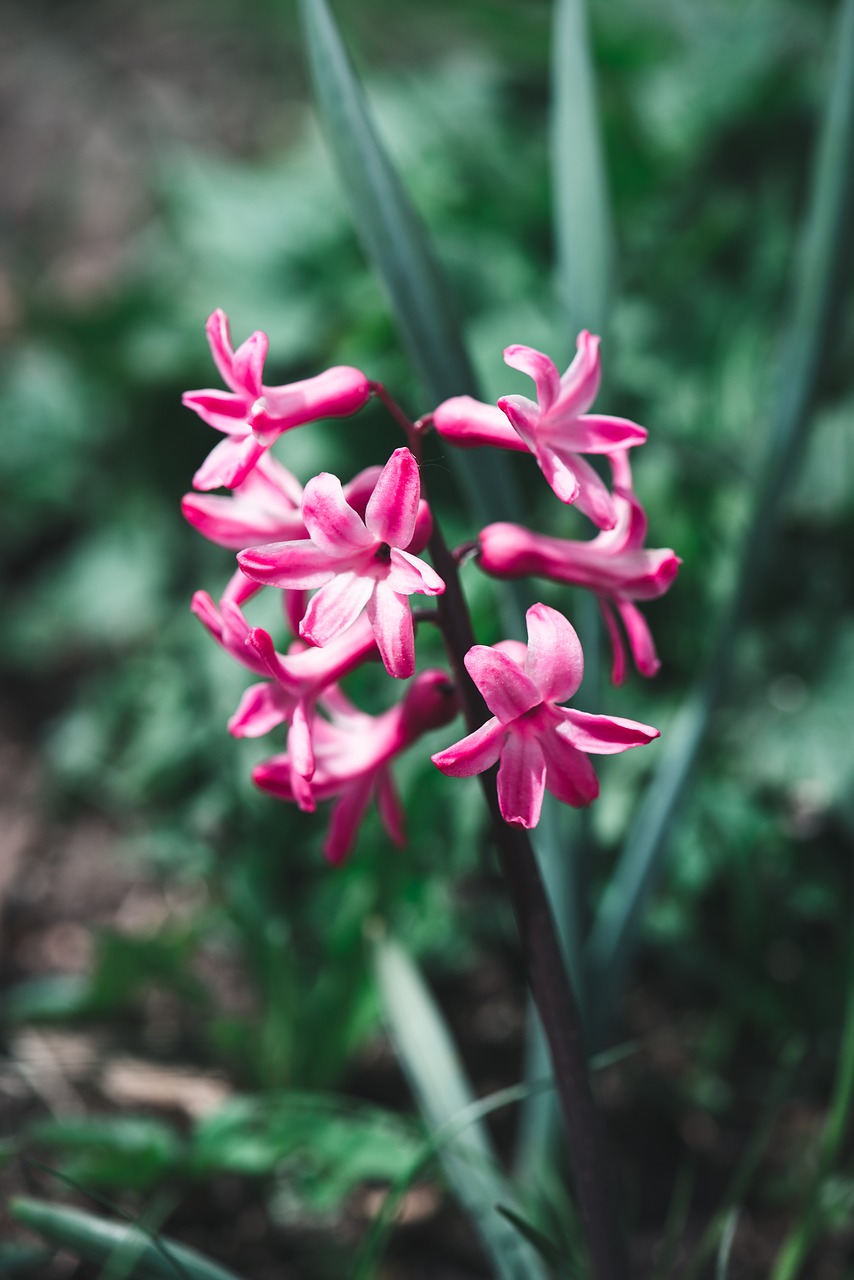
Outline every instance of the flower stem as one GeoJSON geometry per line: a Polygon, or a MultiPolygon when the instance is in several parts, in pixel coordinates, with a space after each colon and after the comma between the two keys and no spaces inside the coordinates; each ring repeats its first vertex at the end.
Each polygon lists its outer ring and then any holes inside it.
{"type": "MultiPolygon", "coordinates": [[[[620,1225],[616,1180],[589,1082],[580,1015],[563,960],[552,914],[527,832],[506,824],[500,814],[496,784],[497,766],[479,776],[493,824],[498,857],[516,919],[528,981],[549,1044],[556,1087],[564,1119],[579,1206],[587,1236],[593,1280],[625,1280],[630,1270],[620,1225]]],[[[464,666],[464,656],[476,642],[454,555],[449,551],[435,517],[430,547],[433,564],[445,583],[445,593],[437,598],[438,612],[469,732],[486,722],[490,713],[464,666]]]]}

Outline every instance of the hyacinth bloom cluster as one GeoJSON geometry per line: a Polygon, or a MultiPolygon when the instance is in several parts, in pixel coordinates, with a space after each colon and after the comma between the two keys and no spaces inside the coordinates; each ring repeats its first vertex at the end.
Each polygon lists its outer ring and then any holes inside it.
{"type": "MultiPolygon", "coordinates": [[[[589,412],[601,383],[597,337],[582,332],[572,366],[561,376],[548,356],[523,346],[507,348],[506,362],[532,376],[537,399],[508,395],[492,405],[456,396],[407,428],[407,441],[382,464],[367,467],[346,485],[326,470],[301,484],[268,450],[279,437],[299,424],[356,413],[374,392],[393,407],[397,421],[407,423],[384,389],[356,369],[338,367],[289,386],[267,387],[262,380],[268,341],[259,331],[234,350],[225,313],[217,310],[207,322],[210,349],[228,391],[189,391],[183,402],[225,437],[199,469],[181,507],[187,520],[206,538],[237,554],[237,567],[217,604],[207,592],[196,592],[192,608],[219,646],[255,676],[228,724],[236,738],[282,733],[284,749],[254,769],[257,786],[310,812],[322,801],[332,802],[325,853],[335,863],[348,856],[372,798],[394,843],[403,843],[404,814],[390,772],[393,759],[427,732],[451,723],[463,702],[448,673],[435,669],[417,673],[413,596],[424,598],[417,615],[438,622],[454,660],[447,610],[465,608],[457,593],[445,604],[446,582],[424,555],[435,531],[419,464],[421,437],[431,425],[452,447],[490,446],[532,454],[556,496],[586,514],[599,530],[589,542],[555,538],[509,523],[493,523],[480,531],[476,544],[479,567],[494,577],[538,576],[595,592],[615,646],[614,681],[623,680],[625,663],[619,616],[639,671],[650,676],[658,667],[652,637],[635,604],[666,592],[680,563],[674,552],[645,549],[646,518],[633,490],[627,450],[644,442],[647,431],[628,420],[589,412]],[[370,660],[381,663],[392,678],[409,681],[396,704],[374,715],[356,707],[339,683],[370,660]],[[271,588],[281,593],[285,644],[250,620],[255,597],[271,588]],[[584,454],[604,455],[613,473],[611,489],[584,454]]],[[[570,621],[553,608],[537,603],[527,613],[528,645],[514,639],[470,647],[463,662],[492,717],[431,759],[451,777],[472,776],[497,766],[498,803],[505,822],[530,829],[538,822],[545,789],[572,806],[588,805],[599,791],[589,755],[616,753],[653,740],[658,730],[629,720],[583,713],[562,705],[579,689],[584,657],[570,621]]]]}

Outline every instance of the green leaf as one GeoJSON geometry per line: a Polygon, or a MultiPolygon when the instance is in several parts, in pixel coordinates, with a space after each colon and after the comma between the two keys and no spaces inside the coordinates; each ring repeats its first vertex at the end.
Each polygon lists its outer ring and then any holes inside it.
{"type": "Polygon", "coordinates": [[[768,559],[780,504],[811,421],[810,412],[822,367],[829,323],[842,286],[854,190],[854,0],[844,0],[813,178],[810,206],[795,271],[788,323],[782,341],[775,398],[758,473],[750,526],[741,548],[733,593],[721,617],[709,662],[674,721],[665,729],[658,767],[644,797],[602,901],[586,949],[591,1008],[596,1016],[590,1032],[593,1045],[600,1044],[607,1034],[636,951],[644,906],[661,873],[672,823],[701,746],[712,709],[723,687],[733,660],[737,636],[768,559]]]}
{"type": "MultiPolygon", "coordinates": [[[[436,403],[459,394],[477,394],[477,385],[453,303],[453,290],[438,262],[427,233],[375,131],[362,88],[345,49],[326,0],[300,0],[307,54],[314,93],[353,213],[356,230],[366,254],[384,284],[402,342],[422,383],[436,403]]],[[[513,519],[520,506],[518,490],[506,458],[490,450],[478,450],[476,460],[468,451],[450,450],[448,455],[475,513],[482,519],[513,519]]]]}
{"type": "Polygon", "coordinates": [[[161,1237],[156,1237],[138,1226],[109,1221],[70,1207],[22,1198],[11,1201],[10,1210],[14,1218],[58,1246],[93,1264],[106,1264],[119,1255],[125,1264],[124,1275],[139,1280],[238,1280],[234,1273],[205,1258],[194,1250],[161,1237]]]}
{"type": "Polygon", "coordinates": [[[490,1138],[482,1123],[469,1124],[464,1130],[454,1129],[461,1113],[477,1104],[445,1022],[415,966],[397,943],[381,935],[373,943],[375,971],[391,1035],[418,1106],[432,1135],[451,1125],[451,1136],[444,1136],[437,1154],[450,1184],[475,1225],[498,1276],[506,1280],[546,1280],[537,1253],[517,1233],[497,1210],[498,1204],[514,1206],[516,1199],[502,1174],[490,1138]]]}
{"type": "Polygon", "coordinates": [[[69,1120],[42,1120],[29,1127],[28,1135],[32,1140],[71,1154],[62,1167],[66,1176],[83,1186],[115,1186],[143,1189],[153,1186],[178,1165],[183,1155],[182,1145],[176,1134],[165,1124],[150,1117],[123,1115],[69,1120]]]}

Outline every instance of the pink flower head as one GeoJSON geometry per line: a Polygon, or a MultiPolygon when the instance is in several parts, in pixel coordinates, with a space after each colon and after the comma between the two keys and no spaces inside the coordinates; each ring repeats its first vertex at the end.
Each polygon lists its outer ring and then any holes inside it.
{"type": "MultiPolygon", "coordinates": [[[[334,801],[324,852],[329,861],[340,864],[350,852],[372,795],[376,797],[382,821],[395,844],[405,843],[403,812],[389,768],[392,759],[428,730],[448,723],[458,712],[457,694],[443,671],[429,670],[418,675],[398,705],[377,717],[357,711],[336,686],[326,692],[320,701],[332,719],[316,718],[313,732],[315,767],[310,789],[314,799],[334,801]]],[[[285,800],[295,800],[291,762],[287,754],[274,757],[256,767],[252,776],[258,786],[285,800]]]]}
{"type": "Polygon", "coordinates": [[[441,404],[431,417],[438,432],[455,444],[465,446],[485,445],[533,453],[550,486],[563,503],[574,503],[602,529],[614,528],[617,518],[614,501],[602,479],[581,453],[608,454],[644,443],[647,430],[624,418],[587,413],[597,394],[600,382],[599,338],[583,330],[577,341],[577,353],[569,369],[561,377],[554,363],[543,353],[519,344],[507,348],[504,353],[505,363],[530,375],[536,384],[537,403],[517,394],[500,398],[497,409],[467,397],[456,397],[441,404]]]}
{"type": "Polygon", "coordinates": [[[648,625],[634,602],[663,596],[674,580],[682,560],[670,549],[646,549],[647,517],[632,490],[630,468],[625,454],[612,456],[615,486],[613,494],[617,515],[617,526],[585,542],[540,535],[516,524],[498,523],[487,526],[479,535],[479,565],[484,571],[497,577],[514,578],[533,575],[595,591],[613,645],[612,683],[621,684],[625,674],[625,650],[614,609],[622,621],[637,670],[644,676],[654,676],[661,667],[648,625]]]}
{"type": "Polygon", "coordinates": [[[319,589],[311,600],[300,626],[300,635],[311,644],[323,647],[348,628],[365,607],[387,672],[400,678],[413,674],[415,665],[414,632],[408,597],[412,594],[438,595],[445,591],[444,583],[434,570],[407,548],[422,548],[429,514],[420,499],[420,478],[416,459],[407,448],[398,448],[383,468],[365,508],[364,520],[347,500],[337,477],[324,472],[307,483],[301,512],[310,540],[285,541],[243,551],[237,558],[244,573],[255,581],[286,588],[319,589]]]}
{"type": "Polygon", "coordinates": [[[371,394],[371,384],[359,370],[345,366],[334,367],[312,378],[277,387],[265,387],[261,381],[269,338],[257,330],[235,352],[232,346],[227,315],[218,309],[208,319],[206,329],[213,358],[229,391],[206,389],[185,393],[181,401],[210,425],[228,437],[215,448],[193,478],[195,489],[208,490],[223,486],[233,489],[246,478],[270,444],[283,432],[321,417],[349,415],[362,407],[371,394]]]}
{"type": "Polygon", "coordinates": [[[493,647],[474,645],[464,659],[468,671],[494,717],[458,743],[432,756],[432,760],[445,775],[460,777],[478,774],[500,761],[497,780],[499,807],[504,820],[515,827],[534,828],[538,823],[545,788],[563,802],[578,807],[588,805],[598,794],[598,781],[587,754],[613,754],[658,738],[659,730],[630,720],[586,713],[557,705],[577,692],[583,673],[583,655],[575,630],[561,614],[549,607],[539,603],[527,610],[528,646],[512,641],[493,647]]]}

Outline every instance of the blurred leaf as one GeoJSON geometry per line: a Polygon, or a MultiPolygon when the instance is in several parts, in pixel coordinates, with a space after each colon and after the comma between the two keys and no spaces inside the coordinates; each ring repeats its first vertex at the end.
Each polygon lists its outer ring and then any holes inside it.
{"type": "MultiPolygon", "coordinates": [[[[450,1126],[474,1101],[474,1096],[442,1016],[413,964],[398,943],[382,936],[375,938],[373,946],[376,974],[391,1035],[420,1111],[432,1134],[450,1126]]],[[[473,1221],[497,1274],[504,1280],[531,1280],[544,1276],[537,1255],[496,1211],[497,1204],[513,1205],[512,1192],[503,1177],[486,1128],[478,1122],[444,1140],[437,1154],[451,1186],[473,1221]]]]}
{"type": "Polygon", "coordinates": [[[60,1247],[94,1264],[105,1264],[118,1257],[127,1264],[124,1274],[137,1280],[237,1280],[234,1273],[205,1258],[194,1250],[163,1237],[154,1238],[139,1227],[106,1220],[72,1208],[29,1199],[14,1199],[10,1205],[10,1211],[15,1219],[60,1247]]]}
{"type": "Polygon", "coordinates": [[[31,1139],[72,1155],[62,1164],[63,1173],[78,1184],[102,1187],[113,1186],[143,1190],[150,1188],[177,1166],[183,1157],[182,1145],[177,1136],[166,1124],[148,1117],[122,1116],[94,1117],[78,1120],[42,1120],[29,1127],[28,1134],[31,1139]]]}
{"type": "Polygon", "coordinates": [[[0,1244],[0,1278],[25,1275],[48,1266],[52,1256],[50,1252],[38,1247],[9,1244],[0,1244]]]}

